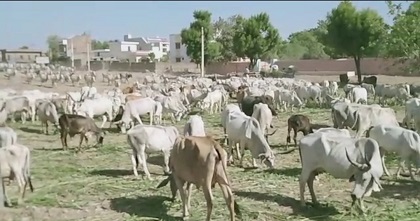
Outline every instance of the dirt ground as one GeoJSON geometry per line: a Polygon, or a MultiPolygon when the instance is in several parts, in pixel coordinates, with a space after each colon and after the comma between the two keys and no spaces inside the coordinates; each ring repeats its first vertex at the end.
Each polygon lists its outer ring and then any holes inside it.
{"type": "MultiPolygon", "coordinates": [[[[21,124],[23,123],[8,124],[17,131],[19,142],[31,148],[32,166],[31,170],[35,191],[27,193],[24,205],[16,206],[0,211],[0,220],[47,220],[56,221],[61,220],[114,221],[125,220],[129,221],[140,220],[180,220],[181,212],[181,204],[180,199],[172,203],[168,200],[170,196],[169,186],[156,190],[157,185],[164,179],[162,166],[163,160],[161,154],[152,154],[148,160],[148,167],[152,174],[153,180],[135,179],[132,170],[130,158],[131,151],[126,142],[126,137],[112,129],[105,139],[104,146],[97,148],[89,147],[84,152],[76,154],[73,149],[63,152],[58,134],[45,135],[40,133],[40,122],[21,124]]],[[[320,179],[314,183],[315,193],[322,204],[318,209],[311,206],[302,209],[299,205],[299,189],[298,182],[300,167],[298,151],[287,155],[276,155],[276,168],[270,171],[263,167],[256,169],[248,169],[252,162],[248,153],[246,169],[231,165],[228,170],[236,199],[241,208],[241,220],[251,221],[255,220],[268,221],[291,220],[420,220],[420,185],[405,178],[398,180],[393,177],[387,177],[382,181],[383,191],[376,193],[366,199],[367,215],[359,217],[349,214],[351,184],[346,180],[337,180],[325,174],[320,175],[320,179]]],[[[283,151],[286,139],[286,121],[289,116],[298,112],[280,113],[274,124],[278,131],[268,140],[275,153],[283,151]]],[[[0,77],[0,88],[11,88],[16,90],[37,89],[44,91],[76,91],[75,87],[66,85],[53,88],[38,86],[38,82],[28,85],[20,82],[20,80],[8,81],[0,77]]],[[[206,208],[203,194],[194,188],[192,196],[190,220],[203,220],[206,213],[206,208]]],[[[212,220],[223,221],[228,220],[228,212],[218,186],[214,190],[214,206],[212,220]]],[[[311,116],[313,123],[332,125],[328,109],[312,109],[306,108],[299,113],[311,116]]],[[[217,137],[222,137],[219,114],[211,115],[202,112],[207,132],[217,137]]],[[[420,78],[395,77],[379,76],[380,83],[420,82],[420,78]]],[[[392,175],[396,172],[397,165],[396,158],[390,155],[386,161],[392,175]]],[[[297,76],[301,78],[319,82],[330,77],[321,76],[297,76]]],[[[16,188],[14,184],[7,188],[12,202],[16,202],[16,188]]],[[[70,148],[77,146],[79,137],[68,140],[70,148]]],[[[404,113],[403,107],[393,107],[397,112],[400,121],[404,113]]],[[[108,86],[98,82],[95,86],[101,91],[108,86]]],[[[185,119],[175,125],[182,131],[185,119]]],[[[310,202],[310,195],[306,189],[306,201],[310,202]]],[[[338,76],[331,79],[338,80],[338,76]]]]}

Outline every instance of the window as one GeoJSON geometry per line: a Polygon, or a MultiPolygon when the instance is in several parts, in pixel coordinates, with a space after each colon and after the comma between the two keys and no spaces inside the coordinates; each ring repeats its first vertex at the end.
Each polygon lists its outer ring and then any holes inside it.
{"type": "Polygon", "coordinates": [[[176,62],[181,62],[181,58],[177,57],[176,60],[176,62]]]}
{"type": "Polygon", "coordinates": [[[23,59],[23,55],[20,55],[20,59],[24,60],[23,59]]]}
{"type": "Polygon", "coordinates": [[[181,45],[180,43],[175,43],[175,49],[180,49],[181,45]]]}
{"type": "Polygon", "coordinates": [[[162,51],[163,52],[167,52],[167,48],[163,48],[162,51]]]}

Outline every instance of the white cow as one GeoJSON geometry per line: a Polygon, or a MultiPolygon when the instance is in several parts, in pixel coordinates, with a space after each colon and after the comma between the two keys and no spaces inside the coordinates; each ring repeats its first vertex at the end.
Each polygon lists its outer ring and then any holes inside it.
{"type": "Polygon", "coordinates": [[[365,88],[359,87],[356,87],[352,88],[350,93],[351,101],[354,103],[366,103],[367,105],[367,90],[365,88]]]}
{"type": "Polygon", "coordinates": [[[17,142],[17,135],[15,131],[12,128],[4,126],[2,127],[0,127],[0,147],[3,147],[13,145],[17,142]]]}
{"type": "Polygon", "coordinates": [[[192,115],[186,123],[184,127],[184,136],[206,136],[205,130],[205,126],[201,116],[196,115],[192,115]]]}
{"type": "Polygon", "coordinates": [[[129,125],[132,125],[133,121],[131,120],[136,119],[138,123],[142,125],[143,124],[140,118],[140,116],[149,113],[150,119],[150,125],[154,124],[153,123],[153,119],[154,113],[157,107],[156,102],[156,101],[150,98],[146,97],[147,98],[142,98],[128,101],[125,105],[124,110],[122,117],[120,121],[116,122],[116,124],[121,124],[120,128],[122,133],[126,133],[126,129],[127,129],[129,125]]]}
{"type": "Polygon", "coordinates": [[[177,128],[173,126],[169,126],[165,127],[163,126],[141,125],[137,125],[131,129],[127,133],[127,140],[132,149],[132,153],[131,160],[132,162],[134,175],[137,177],[138,175],[137,168],[139,164],[142,164],[143,169],[147,178],[151,179],[150,173],[147,167],[146,159],[146,153],[162,151],[164,155],[165,172],[168,173],[169,171],[169,158],[171,149],[172,149],[176,139],[179,135],[177,128]]]}
{"type": "MultiPolygon", "coordinates": [[[[273,169],[275,156],[267,142],[265,138],[263,133],[261,132],[260,125],[256,119],[248,116],[242,112],[234,111],[230,112],[226,120],[226,132],[227,132],[230,149],[230,154],[232,154],[233,146],[238,143],[241,149],[240,160],[240,164],[243,165],[244,152],[246,147],[250,150],[253,160],[253,166],[257,167],[255,159],[262,159],[265,165],[273,169]]],[[[232,155],[228,158],[232,161],[232,155]]]]}
{"type": "Polygon", "coordinates": [[[23,96],[15,96],[7,98],[5,101],[0,101],[0,103],[4,103],[0,105],[1,109],[0,110],[5,111],[5,113],[12,115],[11,118],[12,122],[15,122],[15,113],[21,112],[21,117],[22,123],[25,123],[27,114],[30,114],[33,121],[35,120],[35,116],[32,116],[32,114],[35,110],[35,103],[32,104],[27,97],[23,96]]]}
{"type": "MultiPolygon", "coordinates": [[[[267,141],[268,143],[268,128],[273,128],[272,124],[271,126],[273,116],[272,115],[271,111],[268,106],[267,104],[259,103],[257,104],[255,104],[253,108],[253,112],[252,117],[256,119],[259,122],[261,131],[264,134],[267,141]]],[[[271,135],[275,133],[277,131],[274,131],[271,135]]]]}
{"type": "Polygon", "coordinates": [[[305,206],[304,191],[307,183],[311,194],[313,203],[318,204],[313,188],[313,182],[317,174],[324,171],[336,178],[344,179],[348,179],[355,182],[354,187],[351,193],[353,201],[352,206],[358,201],[362,211],[364,210],[363,201],[363,197],[371,195],[372,190],[376,192],[382,189],[379,179],[383,174],[383,171],[378,143],[374,140],[369,138],[352,138],[340,136],[336,137],[323,133],[313,133],[302,138],[299,145],[301,159],[302,169],[299,181],[300,189],[300,197],[301,205],[305,206]]]}
{"type": "Polygon", "coordinates": [[[48,101],[43,101],[37,106],[37,110],[36,112],[38,117],[41,122],[41,130],[42,134],[44,132],[43,129],[45,123],[46,129],[46,134],[48,134],[48,122],[51,122],[58,130],[58,115],[57,110],[55,106],[52,102],[48,101]]]}
{"type": "MultiPolygon", "coordinates": [[[[420,123],[420,114],[417,113],[420,113],[420,99],[418,98],[412,98],[408,100],[407,99],[405,106],[405,116],[402,122],[403,125],[407,127],[409,127],[411,123],[412,120],[415,119],[415,116],[418,116],[417,118],[420,123]]],[[[420,127],[419,127],[416,126],[417,131],[420,131],[420,127]]],[[[420,126],[420,124],[418,125],[420,126]]],[[[416,121],[417,123],[417,120],[416,121]]]]}
{"type": "Polygon", "coordinates": [[[385,174],[389,176],[389,173],[385,165],[384,156],[384,152],[395,152],[400,156],[400,160],[399,167],[396,174],[397,178],[399,178],[401,169],[403,169],[404,163],[407,162],[410,175],[411,179],[415,180],[412,172],[411,161],[413,161],[416,163],[420,163],[420,135],[413,131],[403,128],[396,126],[378,125],[371,128],[367,134],[370,138],[374,139],[378,142],[381,149],[382,160],[382,164],[385,172],[385,174]]]}
{"type": "Polygon", "coordinates": [[[222,105],[224,102],[224,98],[223,93],[219,90],[214,90],[216,91],[209,92],[205,98],[203,100],[200,106],[201,110],[208,109],[210,114],[212,114],[216,112],[220,112],[221,110],[222,105]]]}
{"type": "Polygon", "coordinates": [[[73,112],[78,114],[92,118],[95,116],[102,116],[102,123],[100,127],[101,128],[103,128],[105,124],[109,119],[110,122],[113,118],[114,109],[114,105],[113,101],[106,97],[101,97],[99,98],[91,99],[87,99],[82,102],[79,107],[75,108],[73,112]]]}

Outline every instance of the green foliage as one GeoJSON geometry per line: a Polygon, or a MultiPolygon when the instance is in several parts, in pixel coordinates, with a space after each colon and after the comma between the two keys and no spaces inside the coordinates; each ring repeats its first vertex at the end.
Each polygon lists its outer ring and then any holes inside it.
{"type": "Polygon", "coordinates": [[[148,54],[149,58],[151,62],[154,62],[156,57],[155,55],[156,54],[152,52],[148,54]]]}
{"type": "Polygon", "coordinates": [[[219,17],[218,20],[214,22],[213,26],[215,33],[215,40],[220,43],[220,61],[222,61],[226,62],[234,60],[236,57],[236,55],[233,49],[233,39],[237,26],[235,25],[239,22],[243,21],[245,19],[240,15],[235,15],[225,19],[219,17]]]}
{"type": "Polygon", "coordinates": [[[409,61],[411,71],[415,70],[417,72],[420,68],[420,26],[420,2],[416,1],[410,4],[410,5],[406,11],[402,11],[401,4],[395,4],[388,0],[389,13],[394,16],[394,24],[391,28],[387,44],[388,55],[392,57],[400,57],[404,60],[409,61]]]}
{"type": "Polygon", "coordinates": [[[51,62],[56,62],[59,57],[59,46],[61,38],[57,35],[49,35],[47,39],[47,43],[49,51],[50,59],[51,62]]]}
{"type": "Polygon", "coordinates": [[[205,64],[220,59],[220,53],[219,51],[221,46],[219,42],[214,41],[214,34],[213,25],[211,21],[211,13],[207,11],[194,11],[193,15],[194,19],[189,28],[186,28],[181,31],[182,44],[185,44],[187,48],[187,55],[191,58],[193,62],[197,64],[201,64],[201,29],[203,26],[204,32],[204,58],[205,64]]]}
{"type": "Polygon", "coordinates": [[[109,49],[109,45],[107,41],[103,41],[103,42],[96,40],[92,40],[91,42],[91,46],[93,50],[108,49],[109,49]]]}
{"type": "Polygon", "coordinates": [[[18,49],[29,49],[29,47],[27,46],[23,46],[18,49]]]}
{"type": "Polygon", "coordinates": [[[269,15],[266,13],[260,13],[260,14],[252,16],[248,19],[242,19],[237,22],[233,39],[233,47],[235,54],[239,57],[248,57],[250,60],[250,69],[253,69],[258,59],[262,58],[268,54],[273,52],[273,50],[278,50],[278,45],[281,44],[279,33],[277,29],[272,26],[269,19],[269,15]]]}
{"type": "Polygon", "coordinates": [[[289,37],[288,40],[289,40],[289,44],[293,44],[299,47],[304,49],[304,51],[301,57],[298,58],[305,59],[318,59],[325,58],[328,56],[327,55],[324,51],[324,46],[318,39],[315,33],[315,30],[304,30],[304,31],[292,33],[289,37]]]}
{"type": "Polygon", "coordinates": [[[327,32],[323,35],[323,43],[324,43],[334,50],[334,54],[341,54],[353,57],[355,61],[359,83],[361,80],[360,59],[365,56],[372,56],[377,55],[381,37],[382,39],[386,33],[385,24],[382,17],[375,11],[371,9],[364,9],[358,12],[351,2],[347,1],[344,1],[340,3],[338,7],[334,9],[327,15],[326,24],[326,28],[327,32]]]}

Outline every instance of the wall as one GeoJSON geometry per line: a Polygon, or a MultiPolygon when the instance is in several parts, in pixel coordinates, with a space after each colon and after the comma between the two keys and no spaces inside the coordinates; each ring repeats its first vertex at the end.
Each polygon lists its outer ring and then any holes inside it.
{"type": "Polygon", "coordinates": [[[181,45],[180,49],[176,49],[176,43],[181,43],[181,38],[180,34],[173,34],[171,35],[170,36],[169,51],[168,58],[169,56],[169,61],[173,63],[176,63],[176,58],[181,58],[181,62],[179,63],[190,63],[191,59],[187,56],[187,50],[185,45],[181,44],[181,45]]]}

